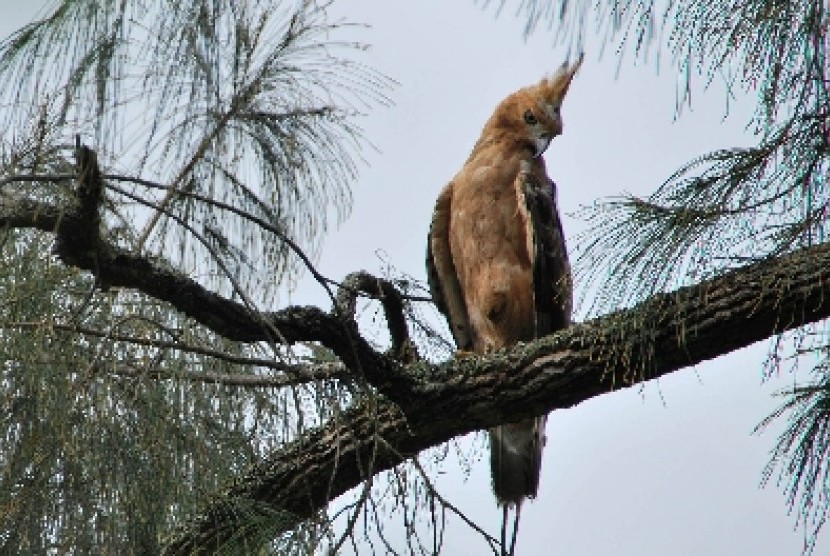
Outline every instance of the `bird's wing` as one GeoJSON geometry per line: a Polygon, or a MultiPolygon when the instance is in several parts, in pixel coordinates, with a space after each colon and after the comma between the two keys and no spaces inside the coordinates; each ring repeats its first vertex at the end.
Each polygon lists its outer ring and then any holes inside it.
{"type": "Polygon", "coordinates": [[[432,297],[437,307],[447,319],[458,349],[468,351],[472,349],[472,337],[467,309],[451,254],[449,237],[450,229],[452,181],[441,193],[437,199],[428,237],[426,262],[428,283],[432,297]]]}
{"type": "MultiPolygon", "coordinates": [[[[534,334],[537,338],[566,327],[570,322],[572,299],[571,277],[564,236],[556,204],[554,184],[545,176],[532,172],[527,161],[522,161],[519,173],[514,183],[519,201],[517,215],[524,230],[527,252],[532,268],[534,320],[534,334]]],[[[543,447],[545,443],[545,415],[491,429],[491,468],[493,488],[499,503],[506,505],[520,504],[524,497],[535,497],[538,489],[543,447]]]]}
{"type": "Polygon", "coordinates": [[[520,189],[525,202],[524,210],[519,211],[520,217],[525,218],[526,235],[533,268],[534,305],[535,313],[535,337],[540,337],[569,326],[572,306],[572,280],[564,235],[556,203],[555,184],[547,178],[543,180],[523,168],[518,177],[516,186],[520,189]]]}

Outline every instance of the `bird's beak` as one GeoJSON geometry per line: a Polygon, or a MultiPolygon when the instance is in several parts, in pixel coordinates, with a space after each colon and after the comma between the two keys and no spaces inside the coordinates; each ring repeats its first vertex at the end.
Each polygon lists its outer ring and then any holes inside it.
{"type": "Polygon", "coordinates": [[[552,134],[543,134],[538,137],[535,142],[536,151],[533,158],[539,158],[546,151],[550,144],[553,138],[552,134]]]}

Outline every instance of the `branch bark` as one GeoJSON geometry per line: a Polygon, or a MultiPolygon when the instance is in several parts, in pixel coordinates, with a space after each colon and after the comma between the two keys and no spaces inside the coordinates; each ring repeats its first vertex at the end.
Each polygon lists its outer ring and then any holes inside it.
{"type": "MultiPolygon", "coordinates": [[[[771,336],[830,316],[830,243],[807,248],[779,258],[759,262],[669,294],[656,295],[637,306],[573,326],[557,334],[485,356],[460,359],[436,366],[421,361],[404,366],[375,350],[359,336],[351,319],[343,319],[313,307],[290,307],[277,312],[253,313],[243,306],[208,291],[186,276],[114,247],[91,233],[79,207],[63,211],[45,204],[2,196],[0,200],[0,226],[37,228],[57,233],[56,252],[66,264],[90,271],[104,284],[133,288],[164,301],[218,333],[239,341],[319,341],[334,351],[348,367],[377,389],[378,396],[361,400],[342,415],[265,457],[205,507],[204,512],[168,538],[168,554],[208,553],[229,541],[243,542],[245,533],[233,525],[240,508],[279,517],[279,528],[288,530],[364,479],[393,466],[420,451],[469,432],[566,408],[598,395],[645,381],[729,352],[771,336]]],[[[94,176],[96,172],[79,172],[83,176],[94,176]]]]}
{"type": "Polygon", "coordinates": [[[435,366],[417,362],[403,370],[413,378],[412,389],[393,403],[384,397],[352,409],[336,422],[332,422],[271,454],[247,473],[197,519],[170,539],[169,554],[186,554],[200,547],[218,547],[227,539],[223,528],[227,526],[227,505],[235,500],[253,501],[284,512],[286,530],[356,485],[368,475],[388,469],[414,454],[468,432],[569,407],[593,397],[654,378],[749,345],[770,336],[830,316],[830,243],[802,250],[777,259],[757,263],[673,293],[657,295],[632,308],[579,324],[552,336],[486,356],[466,358],[435,366]],[[369,471],[360,464],[369,460],[375,465],[369,471]]]}

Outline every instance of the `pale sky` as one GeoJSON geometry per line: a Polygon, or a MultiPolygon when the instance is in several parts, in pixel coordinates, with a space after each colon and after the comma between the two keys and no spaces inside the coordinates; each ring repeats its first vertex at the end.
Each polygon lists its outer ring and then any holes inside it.
{"type": "MultiPolygon", "coordinates": [[[[779,403],[770,394],[792,383],[791,374],[762,385],[761,366],[766,343],[671,375],[656,383],[595,398],[571,409],[554,412],[549,419],[539,498],[523,508],[518,554],[653,556],[742,554],[778,556],[800,554],[804,534],[787,511],[782,493],[773,486],[760,490],[761,472],[775,440],[775,431],[752,437],[751,429],[779,403]]],[[[335,280],[356,269],[380,272],[383,265],[378,253],[400,270],[423,280],[425,239],[435,197],[465,160],[485,121],[502,97],[537,80],[563,63],[566,53],[554,47],[552,34],[542,31],[526,41],[522,38],[522,22],[507,11],[499,18],[474,6],[472,0],[340,0],[334,8],[350,20],[372,24],[370,29],[354,29],[354,38],[374,45],[362,60],[401,83],[390,95],[395,105],[375,110],[364,121],[366,136],[378,149],[364,152],[366,162],[354,187],[354,208],[350,219],[326,238],[318,268],[335,280]]],[[[675,76],[667,66],[657,76],[653,64],[635,67],[627,60],[616,79],[617,58],[599,55],[589,41],[585,61],[563,106],[564,134],[553,142],[546,155],[549,172],[556,182],[571,249],[581,223],[567,214],[600,198],[629,192],[646,196],[682,163],[713,149],[752,144],[744,128],[754,105],[742,98],[731,105],[731,117],[723,122],[726,94],[717,87],[705,94],[698,88],[689,109],[675,123],[675,76]]],[[[497,538],[501,516],[490,491],[487,455],[483,452],[466,481],[456,464],[448,464],[437,479],[443,495],[497,538]]],[[[487,546],[459,520],[450,518],[445,547],[447,554],[483,554],[487,546]]],[[[0,32],[7,35],[37,3],[0,0],[0,32]]],[[[325,304],[325,296],[312,281],[304,281],[286,302],[325,304]]],[[[387,525],[388,538],[405,554],[401,519],[387,525]]],[[[815,554],[830,550],[826,537],[815,554]]]]}

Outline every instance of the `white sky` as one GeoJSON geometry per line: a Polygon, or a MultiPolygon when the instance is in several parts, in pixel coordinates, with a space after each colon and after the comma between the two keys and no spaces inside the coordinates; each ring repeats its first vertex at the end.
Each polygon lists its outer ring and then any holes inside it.
{"type": "MultiPolygon", "coordinates": [[[[519,554],[654,556],[739,554],[766,555],[800,554],[803,537],[777,488],[759,489],[761,471],[776,437],[773,432],[751,437],[752,428],[779,403],[770,394],[792,382],[790,375],[762,385],[760,366],[767,346],[763,344],[634,389],[606,395],[550,415],[539,497],[523,509],[519,554]]],[[[484,122],[502,97],[554,70],[566,57],[548,32],[539,32],[529,41],[522,40],[522,23],[507,12],[498,19],[467,1],[413,0],[341,0],[336,9],[353,21],[370,23],[372,29],[355,29],[355,38],[373,44],[363,60],[401,83],[391,95],[395,106],[374,111],[365,121],[366,136],[379,150],[365,152],[367,162],[354,189],[354,210],[349,221],[328,235],[318,268],[328,277],[339,278],[358,268],[378,273],[383,265],[375,253],[381,250],[398,269],[423,279],[425,238],[435,196],[464,162],[484,122]]],[[[627,61],[616,80],[616,58],[599,58],[591,46],[563,107],[565,134],[554,141],[546,155],[549,172],[558,185],[560,209],[568,213],[599,198],[625,192],[646,195],[683,162],[715,148],[751,144],[743,128],[753,107],[746,99],[732,106],[732,117],[724,122],[725,96],[722,90],[695,94],[693,106],[675,124],[675,80],[668,67],[657,77],[653,66],[635,67],[627,61]]],[[[490,491],[488,462],[484,453],[467,481],[453,464],[438,479],[444,495],[497,538],[501,518],[490,491]]],[[[459,520],[451,520],[446,545],[446,554],[482,554],[487,547],[459,520]]],[[[4,35],[25,20],[41,2],[0,1],[0,32],[4,35]]],[[[290,302],[325,304],[325,296],[308,280],[295,291],[290,302]]],[[[566,235],[571,239],[582,223],[565,216],[566,235]]],[[[387,529],[405,553],[400,522],[387,529]]],[[[819,545],[816,555],[830,549],[827,541],[819,545]]]]}

